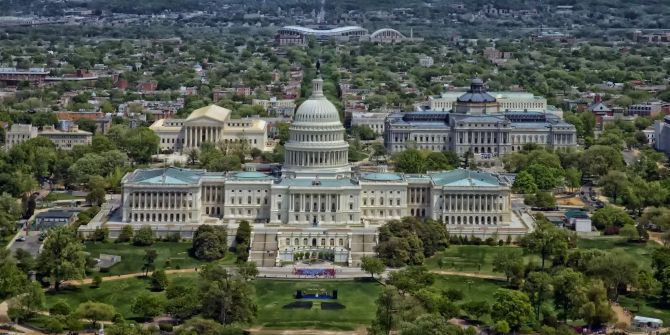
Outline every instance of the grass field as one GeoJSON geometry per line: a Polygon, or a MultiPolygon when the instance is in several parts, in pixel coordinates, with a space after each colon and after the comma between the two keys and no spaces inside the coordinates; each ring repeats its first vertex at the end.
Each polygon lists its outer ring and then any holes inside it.
{"type": "MultiPolygon", "coordinates": [[[[93,288],[89,285],[85,285],[73,287],[68,287],[59,293],[50,292],[46,294],[47,304],[48,307],[52,306],[57,300],[62,299],[66,301],[72,309],[76,309],[79,304],[88,301],[94,301],[109,304],[115,307],[117,312],[121,313],[126,318],[130,318],[137,317],[131,311],[131,305],[134,298],[141,292],[151,292],[151,294],[162,295],[162,292],[152,292],[149,290],[150,284],[149,279],[138,277],[121,280],[103,282],[99,288],[93,288]]],[[[169,276],[171,281],[179,281],[187,284],[194,282],[197,274],[182,274],[169,276]]]]}
{"type": "Polygon", "coordinates": [[[612,237],[606,236],[608,237],[600,237],[592,239],[580,239],[577,244],[578,248],[587,249],[596,249],[605,250],[622,249],[628,254],[645,263],[642,264],[649,267],[651,266],[651,256],[655,249],[662,247],[655,242],[649,241],[645,244],[637,243],[628,243],[621,239],[623,238],[616,236],[612,237]]]}
{"type": "Polygon", "coordinates": [[[375,302],[381,290],[381,285],[375,282],[331,281],[284,281],[258,280],[255,282],[258,308],[257,324],[270,328],[306,328],[339,329],[346,330],[353,329],[362,324],[369,324],[376,314],[376,306],[375,302]],[[334,289],[338,290],[338,302],[346,306],[344,310],[320,310],[319,302],[327,300],[314,299],[315,304],[310,310],[296,309],[284,309],[283,306],[295,301],[294,296],[295,291],[299,289],[303,290],[310,288],[319,288],[330,292],[334,289]]]}
{"type": "MultiPolygon", "coordinates": [[[[257,324],[262,327],[283,329],[294,328],[312,328],[349,330],[370,324],[376,313],[376,300],[382,288],[381,284],[374,282],[344,281],[292,281],[259,279],[254,282],[256,290],[256,302],[258,307],[257,324]],[[321,310],[320,303],[327,300],[313,299],[314,304],[310,310],[296,309],[286,309],[281,307],[295,301],[294,294],[297,289],[305,290],[310,288],[319,288],[330,292],[334,289],[338,289],[338,297],[336,301],[345,306],[343,310],[321,310]]],[[[102,302],[115,306],[116,310],[126,318],[136,318],[130,307],[134,298],[141,292],[149,292],[149,280],[142,278],[131,278],[120,280],[103,282],[99,288],[92,288],[88,285],[68,288],[56,294],[51,292],[46,295],[48,308],[60,299],[64,300],[74,309],[81,303],[89,300],[102,302]]],[[[464,293],[464,301],[477,300],[491,301],[493,292],[504,283],[474,278],[467,278],[452,276],[438,276],[434,285],[436,289],[456,288],[464,293]]],[[[170,282],[178,281],[187,285],[195,285],[197,274],[196,273],[170,275],[170,282]]],[[[150,293],[159,295],[164,293],[150,293]]]]}
{"type": "MultiPolygon", "coordinates": [[[[504,250],[508,250],[513,248],[522,252],[521,248],[508,246],[464,245],[452,245],[443,252],[439,252],[425,262],[430,269],[438,269],[463,272],[477,272],[485,274],[494,274],[493,267],[493,260],[498,253],[504,250]],[[444,265],[440,268],[439,264],[441,258],[444,265]]],[[[533,255],[523,255],[526,262],[533,260],[539,262],[539,258],[533,255]]]]}
{"type": "Polygon", "coordinates": [[[80,196],[76,196],[69,193],[59,192],[50,192],[44,199],[44,201],[50,202],[62,200],[83,200],[85,197],[80,196]]]}
{"type": "MultiPolygon", "coordinates": [[[[189,255],[188,250],[191,246],[191,242],[157,242],[153,245],[149,247],[139,247],[124,243],[99,243],[85,243],[85,250],[90,253],[92,257],[97,258],[101,254],[108,254],[121,256],[122,261],[110,268],[108,272],[101,275],[116,275],[141,272],[144,261],[145,249],[155,249],[158,254],[155,264],[157,269],[193,268],[205,263],[196,259],[189,255]],[[169,264],[165,263],[169,260],[169,264]]],[[[223,261],[224,263],[231,264],[235,262],[235,255],[229,251],[223,261]]]]}

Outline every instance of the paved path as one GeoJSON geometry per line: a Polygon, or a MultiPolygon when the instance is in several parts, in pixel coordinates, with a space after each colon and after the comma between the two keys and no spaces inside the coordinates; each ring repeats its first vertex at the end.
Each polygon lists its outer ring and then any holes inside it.
{"type": "Polygon", "coordinates": [[[627,329],[631,324],[631,314],[626,311],[622,306],[616,303],[612,303],[611,306],[617,320],[616,324],[625,324],[625,328],[623,329],[627,329]]]}
{"type": "MultiPolygon", "coordinates": [[[[144,276],[145,272],[141,272],[135,273],[121,275],[101,277],[103,282],[121,280],[130,278],[134,278],[144,276]]],[[[93,278],[86,278],[81,280],[73,280],[65,281],[60,285],[69,285],[74,286],[81,285],[92,284],[93,278]]],[[[197,271],[195,268],[189,268],[187,269],[183,269],[165,270],[166,274],[192,273],[197,271]]],[[[151,275],[151,272],[148,273],[151,275]]]]}
{"type": "Polygon", "coordinates": [[[469,277],[474,278],[487,279],[501,281],[506,281],[506,278],[503,276],[494,275],[478,273],[474,272],[459,272],[453,271],[435,270],[430,271],[435,274],[444,275],[454,276],[469,277]]]}

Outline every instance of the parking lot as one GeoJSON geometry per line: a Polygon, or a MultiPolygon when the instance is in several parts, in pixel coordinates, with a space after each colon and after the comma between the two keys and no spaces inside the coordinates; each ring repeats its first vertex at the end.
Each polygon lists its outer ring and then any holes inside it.
{"type": "Polygon", "coordinates": [[[42,241],[39,241],[40,231],[30,231],[26,233],[25,231],[20,231],[19,236],[25,237],[25,241],[15,238],[16,239],[10,243],[11,245],[9,249],[13,254],[17,249],[22,249],[29,252],[33,257],[37,257],[42,241]]]}

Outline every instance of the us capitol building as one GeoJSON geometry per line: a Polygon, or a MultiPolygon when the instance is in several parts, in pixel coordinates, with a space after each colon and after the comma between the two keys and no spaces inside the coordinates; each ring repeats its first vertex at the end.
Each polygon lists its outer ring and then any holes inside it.
{"type": "MultiPolygon", "coordinates": [[[[503,176],[463,169],[423,174],[407,174],[386,172],[383,168],[373,173],[353,173],[348,160],[348,144],[345,140],[345,132],[336,107],[323,95],[323,80],[318,78],[313,81],[313,95],[298,108],[290,128],[290,138],[285,145],[285,158],[281,178],[254,171],[222,172],[176,168],[140,169],[126,175],[122,180],[123,190],[119,209],[112,209],[106,224],[114,238],[125,224],[135,226],[150,225],[160,236],[178,232],[184,238],[191,237],[198,225],[209,224],[226,226],[231,239],[240,220],[252,222],[252,237],[250,259],[260,266],[277,266],[294,260],[294,253],[321,252],[333,254],[335,262],[359,267],[361,256],[373,255],[378,239],[378,228],[389,220],[410,216],[442,220],[451,234],[484,237],[495,235],[502,240],[510,236],[514,239],[528,232],[529,225],[524,222],[522,215],[512,210],[509,183],[503,176]]],[[[90,225],[79,228],[84,235],[91,232],[94,227],[90,225]]]]}

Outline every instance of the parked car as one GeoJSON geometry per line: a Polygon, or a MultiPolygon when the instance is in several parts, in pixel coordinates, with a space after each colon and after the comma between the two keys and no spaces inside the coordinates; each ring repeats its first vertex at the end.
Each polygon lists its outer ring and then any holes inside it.
{"type": "Polygon", "coordinates": [[[26,241],[26,237],[25,236],[21,236],[19,237],[14,241],[18,242],[22,242],[26,241]]]}

